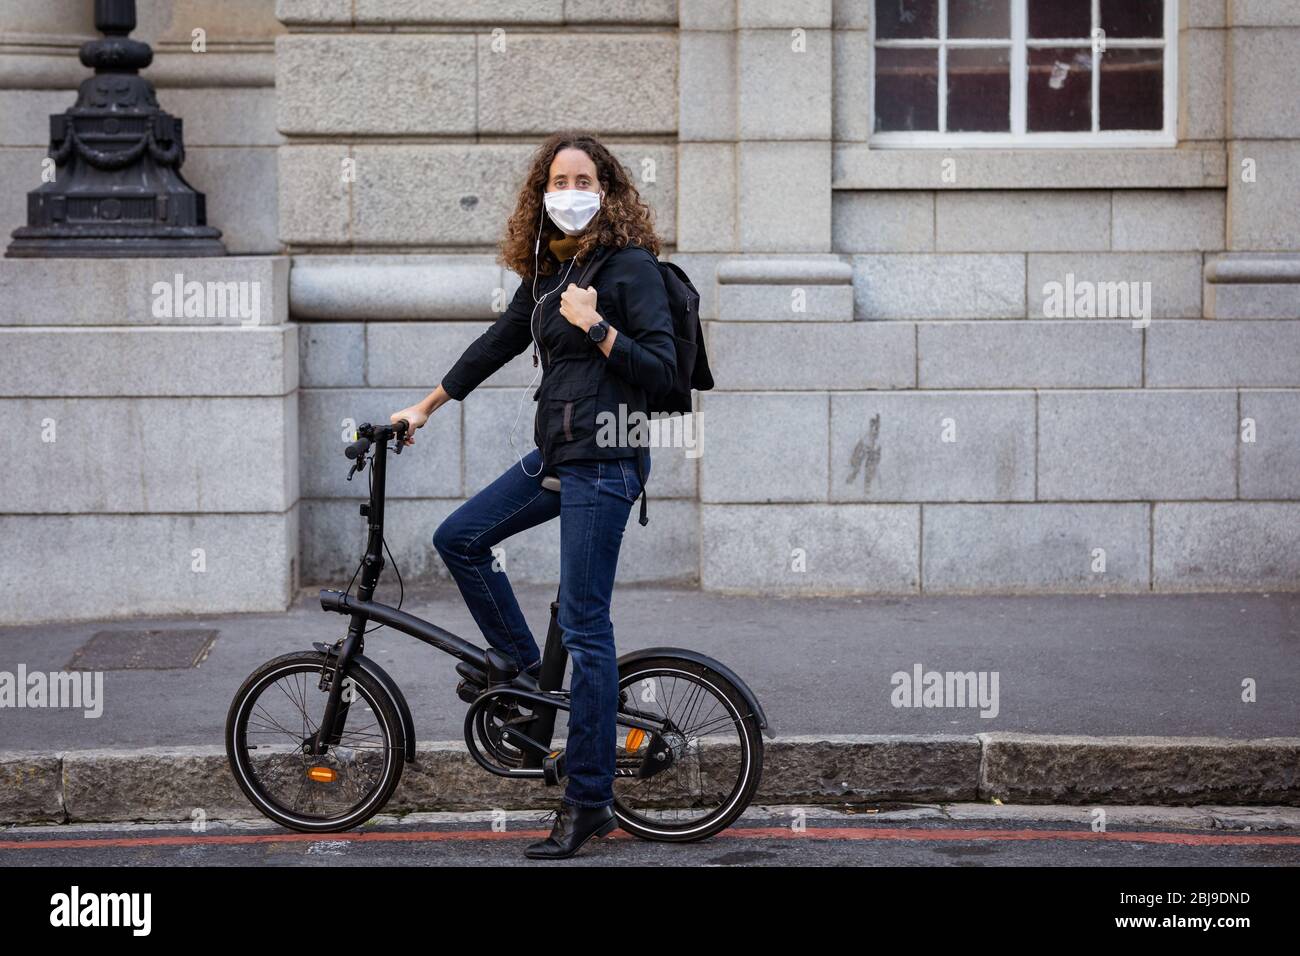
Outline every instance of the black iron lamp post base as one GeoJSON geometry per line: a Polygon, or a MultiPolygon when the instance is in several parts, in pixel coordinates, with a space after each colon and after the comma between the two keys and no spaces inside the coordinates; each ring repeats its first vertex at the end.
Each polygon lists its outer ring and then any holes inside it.
{"type": "Polygon", "coordinates": [[[191,187],[179,170],[184,161],[182,121],[160,109],[151,82],[137,74],[153,60],[151,47],[127,36],[136,26],[135,0],[95,0],[95,23],[105,37],[84,44],[79,58],[96,73],[81,83],[76,105],[50,118],[51,144],[45,167],[47,181],[28,195],[27,225],[15,230],[5,257],[16,258],[78,257],[83,258],[225,256],[220,230],[206,224],[205,196],[191,187]]]}

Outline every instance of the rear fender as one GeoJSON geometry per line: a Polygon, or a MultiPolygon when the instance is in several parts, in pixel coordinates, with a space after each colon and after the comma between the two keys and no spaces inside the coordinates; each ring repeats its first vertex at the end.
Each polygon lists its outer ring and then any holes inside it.
{"type": "Polygon", "coordinates": [[[764,736],[772,739],[775,735],[770,729],[764,712],[756,696],[744,681],[730,669],[714,659],[690,649],[673,647],[652,647],[633,651],[619,657],[618,662],[619,666],[635,663],[647,659],[661,657],[678,657],[704,666],[714,671],[736,688],[757,718],[764,736]]]}

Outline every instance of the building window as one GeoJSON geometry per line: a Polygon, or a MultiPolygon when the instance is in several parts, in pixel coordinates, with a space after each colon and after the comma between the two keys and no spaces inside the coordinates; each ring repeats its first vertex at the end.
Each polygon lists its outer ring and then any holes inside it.
{"type": "Polygon", "coordinates": [[[1006,146],[1169,146],[1175,143],[1175,120],[1177,0],[876,0],[872,26],[874,53],[873,146],[1006,146]]]}

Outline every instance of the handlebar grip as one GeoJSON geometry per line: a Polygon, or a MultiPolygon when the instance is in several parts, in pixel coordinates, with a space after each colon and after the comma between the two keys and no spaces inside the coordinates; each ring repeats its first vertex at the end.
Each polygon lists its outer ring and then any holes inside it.
{"type": "MultiPolygon", "coordinates": [[[[344,453],[348,459],[354,460],[364,456],[373,443],[373,438],[363,437],[347,446],[344,453]]],[[[399,443],[397,451],[400,455],[402,438],[409,429],[409,422],[405,419],[400,419],[395,423],[391,427],[399,443]]],[[[370,425],[362,425],[360,430],[370,432],[370,425]]]]}

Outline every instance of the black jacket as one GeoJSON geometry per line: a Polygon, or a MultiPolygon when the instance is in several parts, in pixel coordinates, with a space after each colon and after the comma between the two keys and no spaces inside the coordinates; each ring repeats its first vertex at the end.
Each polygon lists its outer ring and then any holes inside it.
{"type": "Polygon", "coordinates": [[[639,449],[626,441],[637,436],[632,427],[613,444],[597,443],[598,417],[603,411],[613,415],[613,434],[619,437],[619,405],[624,405],[623,422],[635,412],[647,412],[647,396],[656,397],[667,391],[676,376],[676,354],[667,294],[655,256],[643,247],[631,245],[613,251],[591,282],[597,292],[596,310],[618,333],[608,359],[588,336],[559,314],[560,294],[581,275],[585,261],[564,260],[553,275],[537,277],[537,297],[557,288],[534,310],[532,279],[525,276],[506,312],[469,346],[440,382],[450,397],[460,400],[513,357],[530,348],[536,334],[544,373],[534,397],[538,404],[533,441],[542,450],[543,474],[554,474],[554,465],[579,458],[616,458],[638,456],[639,449]]]}

